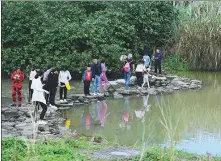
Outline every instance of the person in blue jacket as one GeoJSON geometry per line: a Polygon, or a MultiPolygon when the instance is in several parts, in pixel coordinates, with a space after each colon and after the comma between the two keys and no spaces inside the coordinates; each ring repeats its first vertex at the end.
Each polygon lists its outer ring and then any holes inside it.
{"type": "Polygon", "coordinates": [[[144,64],[146,68],[151,68],[151,60],[149,56],[147,47],[145,46],[144,50],[143,55],[144,64]]]}
{"type": "Polygon", "coordinates": [[[93,83],[92,89],[93,95],[95,95],[99,94],[98,91],[99,93],[100,78],[101,72],[102,72],[101,68],[101,64],[96,58],[94,59],[93,60],[93,64],[91,65],[92,77],[92,83],[93,81],[92,85],[93,83]]]}

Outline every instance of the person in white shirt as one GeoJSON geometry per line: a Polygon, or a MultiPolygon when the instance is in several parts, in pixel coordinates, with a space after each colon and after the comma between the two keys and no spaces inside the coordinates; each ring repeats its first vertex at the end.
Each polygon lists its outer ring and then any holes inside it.
{"type": "Polygon", "coordinates": [[[138,64],[135,71],[136,73],[138,88],[139,89],[141,89],[141,87],[143,79],[143,72],[146,70],[145,67],[143,60],[140,60],[138,63],[138,64]]]}
{"type": "Polygon", "coordinates": [[[30,73],[29,78],[29,95],[28,102],[30,103],[32,97],[33,91],[33,89],[31,89],[32,80],[34,79],[37,73],[36,69],[34,68],[33,68],[30,73]]]}
{"type": "Polygon", "coordinates": [[[43,75],[43,72],[41,71],[39,71],[33,80],[31,85],[31,89],[33,89],[32,102],[32,103],[36,103],[36,105],[40,104],[42,108],[42,111],[40,115],[40,121],[39,119],[38,124],[48,124],[46,123],[48,122],[44,121],[44,117],[47,111],[47,107],[46,100],[44,94],[49,94],[49,92],[43,89],[42,79],[43,75]]]}
{"type": "Polygon", "coordinates": [[[72,79],[70,72],[68,71],[66,67],[62,67],[64,68],[60,71],[58,80],[60,88],[60,102],[62,103],[67,102],[67,89],[65,85],[67,83],[72,79]],[[64,92],[64,96],[63,98],[63,94],[64,92]]]}

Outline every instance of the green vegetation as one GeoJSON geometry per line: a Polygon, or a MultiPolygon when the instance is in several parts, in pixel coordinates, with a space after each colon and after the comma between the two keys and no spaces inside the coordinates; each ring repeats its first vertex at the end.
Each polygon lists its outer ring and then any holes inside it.
{"type": "MultiPolygon", "coordinates": [[[[2,140],[2,161],[10,161],[27,160],[32,161],[30,160],[53,161],[62,161],[60,160],[69,161],[78,161],[97,160],[92,158],[87,155],[94,150],[115,145],[113,144],[97,144],[90,142],[88,138],[84,137],[74,138],[68,140],[66,139],[61,139],[54,141],[51,140],[43,142],[38,141],[35,144],[29,143],[26,141],[13,138],[7,138],[2,140]]],[[[163,160],[161,161],[170,161],[171,158],[169,149],[162,148],[158,147],[152,147],[145,151],[142,161],[148,160],[151,161],[163,160]]],[[[195,160],[206,161],[219,161],[221,158],[208,156],[200,156],[180,151],[175,151],[173,160],[178,160],[176,161],[182,160],[191,161],[195,160]]],[[[140,161],[140,155],[126,160],[135,161],[140,161]]],[[[126,159],[121,159],[124,160],[126,159]]]]}
{"type": "Polygon", "coordinates": [[[33,65],[39,65],[40,68],[45,68],[49,63],[59,68],[63,65],[67,65],[76,72],[81,72],[93,56],[104,57],[106,58],[109,69],[119,68],[119,58],[121,54],[133,53],[136,60],[139,59],[145,45],[147,45],[152,55],[157,46],[165,52],[165,65],[166,69],[179,70],[221,70],[221,39],[220,35],[221,13],[220,9],[221,5],[220,1],[212,2],[119,2],[15,2],[4,1],[2,4],[2,70],[8,74],[17,66],[22,64],[28,72],[33,65]]]}
{"type": "Polygon", "coordinates": [[[179,55],[182,60],[184,64],[188,62],[188,68],[192,70],[202,70],[207,71],[211,70],[215,71],[221,71],[221,33],[220,35],[221,28],[220,24],[221,24],[221,1],[201,1],[199,2],[192,2],[188,4],[184,4],[183,2],[177,4],[176,7],[179,11],[179,20],[176,31],[175,44],[174,48],[175,48],[174,52],[179,55]]]}
{"type": "Polygon", "coordinates": [[[174,21],[177,17],[177,13],[174,9],[172,2],[12,2],[4,1],[2,4],[2,69],[9,74],[18,65],[23,64],[27,71],[30,71],[31,66],[38,65],[43,69],[49,64],[59,67],[63,65],[68,65],[70,69],[79,72],[83,69],[87,63],[91,61],[92,56],[105,57],[107,61],[109,69],[119,67],[119,58],[121,54],[126,54],[131,51],[137,59],[146,44],[151,49],[164,46],[169,43],[172,36],[174,25],[174,21]]]}

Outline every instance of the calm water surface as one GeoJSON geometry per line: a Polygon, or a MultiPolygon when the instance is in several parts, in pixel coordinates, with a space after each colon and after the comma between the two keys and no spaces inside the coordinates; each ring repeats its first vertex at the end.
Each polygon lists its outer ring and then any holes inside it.
{"type": "MultiPolygon", "coordinates": [[[[200,154],[206,154],[207,151],[212,154],[221,156],[221,73],[182,73],[183,76],[202,79],[205,85],[201,90],[193,91],[188,90],[175,92],[172,94],[152,96],[134,97],[129,97],[117,100],[109,99],[98,102],[85,106],[81,106],[78,108],[63,110],[63,117],[66,118],[65,126],[82,134],[87,135],[100,134],[107,138],[108,140],[117,142],[122,145],[141,145],[142,142],[145,142],[147,146],[158,145],[167,145],[171,141],[175,141],[177,149],[185,150],[189,152],[200,154]],[[138,116],[141,111],[144,115],[144,119],[140,119],[138,116]]],[[[2,94],[6,96],[10,95],[10,90],[8,90],[9,85],[9,81],[3,81],[2,88],[2,94]]],[[[27,88],[27,83],[24,88],[27,88]]]]}
{"type": "Polygon", "coordinates": [[[206,85],[203,89],[196,91],[188,91],[190,90],[176,92],[172,94],[152,96],[136,97],[130,97],[118,100],[110,99],[102,101],[78,108],[66,110],[63,113],[65,119],[67,117],[66,126],[78,132],[78,133],[86,135],[101,134],[109,140],[116,141],[120,144],[133,146],[133,145],[142,143],[142,136],[144,136],[144,141],[148,146],[155,145],[164,145],[168,144],[169,140],[175,141],[177,149],[181,149],[190,152],[200,154],[205,154],[208,152],[214,155],[221,155],[221,73],[181,73],[188,77],[202,79],[206,85]],[[139,119],[136,115],[141,111],[145,111],[144,120],[139,119]],[[167,126],[169,130],[165,130],[167,126]]]}

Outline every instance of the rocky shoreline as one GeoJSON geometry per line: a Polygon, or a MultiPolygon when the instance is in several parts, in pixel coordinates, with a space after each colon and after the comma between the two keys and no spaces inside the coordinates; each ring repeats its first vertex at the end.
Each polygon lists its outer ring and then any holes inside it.
{"type": "Polygon", "coordinates": [[[99,100],[105,99],[107,97],[111,97],[117,99],[123,98],[123,97],[127,96],[131,96],[136,95],[134,96],[153,95],[171,93],[175,91],[182,90],[196,90],[201,89],[203,84],[201,80],[192,79],[183,77],[181,77],[174,75],[164,75],[166,76],[162,76],[149,79],[151,88],[147,88],[146,85],[143,89],[139,89],[135,86],[136,84],[136,77],[134,76],[131,77],[130,82],[131,87],[129,89],[125,89],[124,84],[124,79],[119,79],[115,81],[109,81],[109,87],[105,92],[98,96],[84,96],[84,94],[76,94],[70,95],[68,99],[69,103],[65,104],[61,104],[58,102],[56,103],[58,107],[75,107],[79,105],[87,104],[99,100]],[[118,87],[120,88],[116,88],[116,86],[118,87]]]}
{"type": "Polygon", "coordinates": [[[129,95],[140,96],[149,94],[150,95],[154,95],[167,93],[171,93],[178,90],[196,90],[201,88],[203,84],[201,80],[197,80],[183,77],[179,77],[174,75],[165,75],[167,76],[155,77],[154,79],[150,79],[151,88],[137,89],[135,85],[136,83],[136,77],[132,76],[130,81],[131,87],[130,89],[124,89],[124,80],[120,79],[115,81],[110,81],[110,85],[108,89],[102,94],[98,96],[85,96],[82,94],[75,94],[69,96],[67,104],[60,104],[57,100],[57,106],[61,110],[55,111],[49,108],[46,114],[46,117],[49,123],[45,125],[37,125],[33,123],[33,119],[31,115],[33,111],[33,107],[29,104],[25,105],[21,108],[3,106],[1,115],[2,121],[2,137],[23,137],[31,139],[34,137],[34,133],[38,134],[36,139],[45,139],[49,138],[51,139],[56,138],[60,138],[64,136],[70,136],[74,135],[70,129],[66,128],[63,124],[64,120],[62,117],[61,109],[68,108],[73,108],[78,106],[95,102],[98,100],[106,99],[106,97],[112,97],[116,99],[122,98],[129,95]],[[37,128],[36,132],[32,131],[37,128]],[[117,85],[120,88],[116,88],[117,85]]]}

